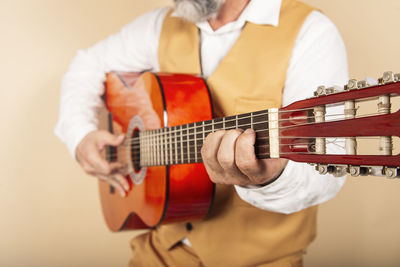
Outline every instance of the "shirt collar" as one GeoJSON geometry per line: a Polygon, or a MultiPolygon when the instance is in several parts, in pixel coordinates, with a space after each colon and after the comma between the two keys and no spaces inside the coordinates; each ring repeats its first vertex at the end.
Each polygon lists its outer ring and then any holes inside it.
{"type": "MultiPolygon", "coordinates": [[[[279,22],[280,11],[281,5],[281,0],[250,0],[250,1],[242,13],[237,20],[226,25],[225,25],[214,33],[220,32],[221,33],[232,30],[237,27],[242,27],[246,22],[250,22],[255,24],[264,25],[269,25],[278,26],[279,22]]],[[[213,32],[208,22],[201,22],[196,24],[196,26],[203,30],[205,30],[209,32],[213,32]]],[[[177,16],[174,11],[171,16],[175,17],[177,16]]]]}
{"type": "Polygon", "coordinates": [[[281,4],[281,0],[251,0],[245,9],[240,16],[238,20],[242,20],[250,22],[256,24],[265,25],[269,25],[278,26],[280,13],[281,4]]]}

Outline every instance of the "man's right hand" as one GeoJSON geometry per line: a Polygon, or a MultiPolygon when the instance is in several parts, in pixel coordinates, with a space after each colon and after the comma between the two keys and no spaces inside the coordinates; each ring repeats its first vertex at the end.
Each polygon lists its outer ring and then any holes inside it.
{"type": "Polygon", "coordinates": [[[129,189],[129,184],[127,180],[120,171],[124,166],[118,162],[107,162],[104,157],[102,152],[105,150],[106,146],[118,146],[122,144],[126,136],[122,135],[116,136],[106,131],[97,130],[91,132],[83,138],[76,148],[76,159],[86,173],[96,177],[108,183],[118,190],[121,196],[124,197],[129,189]]]}

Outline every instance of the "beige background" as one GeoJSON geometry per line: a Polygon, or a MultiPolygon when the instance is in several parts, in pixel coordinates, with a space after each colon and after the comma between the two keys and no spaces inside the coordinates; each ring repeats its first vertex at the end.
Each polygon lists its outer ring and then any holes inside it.
{"type": "MultiPolygon", "coordinates": [[[[0,134],[1,145],[0,162],[0,266],[124,266],[130,255],[128,243],[134,232],[113,234],[108,231],[103,221],[99,204],[96,180],[85,175],[71,158],[66,149],[55,137],[52,132],[57,118],[60,80],[76,50],[87,47],[117,30],[136,16],[154,7],[166,5],[172,1],[165,0],[0,0],[0,68],[1,86],[0,93],[1,105],[0,120],[2,124],[0,134]]],[[[306,266],[400,266],[400,213],[399,204],[400,180],[391,181],[381,178],[362,178],[350,178],[337,198],[321,206],[319,220],[319,234],[306,257],[306,266]]],[[[396,0],[306,0],[324,11],[337,25],[342,33],[348,49],[351,77],[362,78],[368,75],[376,77],[386,70],[400,71],[400,2],[396,0]]]]}

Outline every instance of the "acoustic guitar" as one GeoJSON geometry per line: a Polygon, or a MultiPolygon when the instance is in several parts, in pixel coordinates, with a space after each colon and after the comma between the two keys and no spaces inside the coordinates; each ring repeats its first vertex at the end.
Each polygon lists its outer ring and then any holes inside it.
{"type": "Polygon", "coordinates": [[[114,73],[107,74],[105,100],[109,115],[108,131],[118,134],[123,132],[126,136],[124,144],[118,147],[108,147],[106,153],[107,160],[124,162],[124,171],[130,183],[130,189],[125,198],[120,197],[110,185],[100,181],[100,194],[104,217],[111,231],[151,228],[161,224],[203,219],[212,205],[215,186],[209,178],[202,162],[200,150],[208,133],[222,129],[253,128],[256,134],[255,152],[258,158],[285,158],[298,162],[305,162],[315,165],[316,170],[322,174],[331,173],[339,177],[347,173],[353,176],[366,175],[381,175],[392,179],[399,175],[400,155],[393,155],[393,137],[398,137],[400,133],[400,111],[391,112],[391,99],[400,94],[400,75],[388,71],[376,82],[369,80],[358,81],[352,80],[340,90],[335,87],[318,87],[314,97],[296,102],[281,108],[274,108],[214,119],[209,90],[203,78],[197,75],[157,73],[114,73]],[[372,154],[362,154],[357,144],[363,139],[377,140],[377,152],[372,154]],[[357,104],[374,99],[377,101],[376,111],[359,116],[357,104]],[[326,106],[341,105],[345,108],[341,117],[326,113],[326,106]],[[325,148],[331,142],[343,147],[341,154],[329,154],[325,148]]]}

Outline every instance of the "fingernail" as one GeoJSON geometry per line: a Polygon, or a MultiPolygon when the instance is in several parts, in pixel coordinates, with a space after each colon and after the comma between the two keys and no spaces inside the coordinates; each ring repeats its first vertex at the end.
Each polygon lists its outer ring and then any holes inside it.
{"type": "Polygon", "coordinates": [[[120,192],[121,197],[125,197],[126,196],[125,192],[120,192]]]}
{"type": "Polygon", "coordinates": [[[254,132],[254,130],[250,128],[246,129],[244,133],[247,134],[253,134],[254,132]]]}

